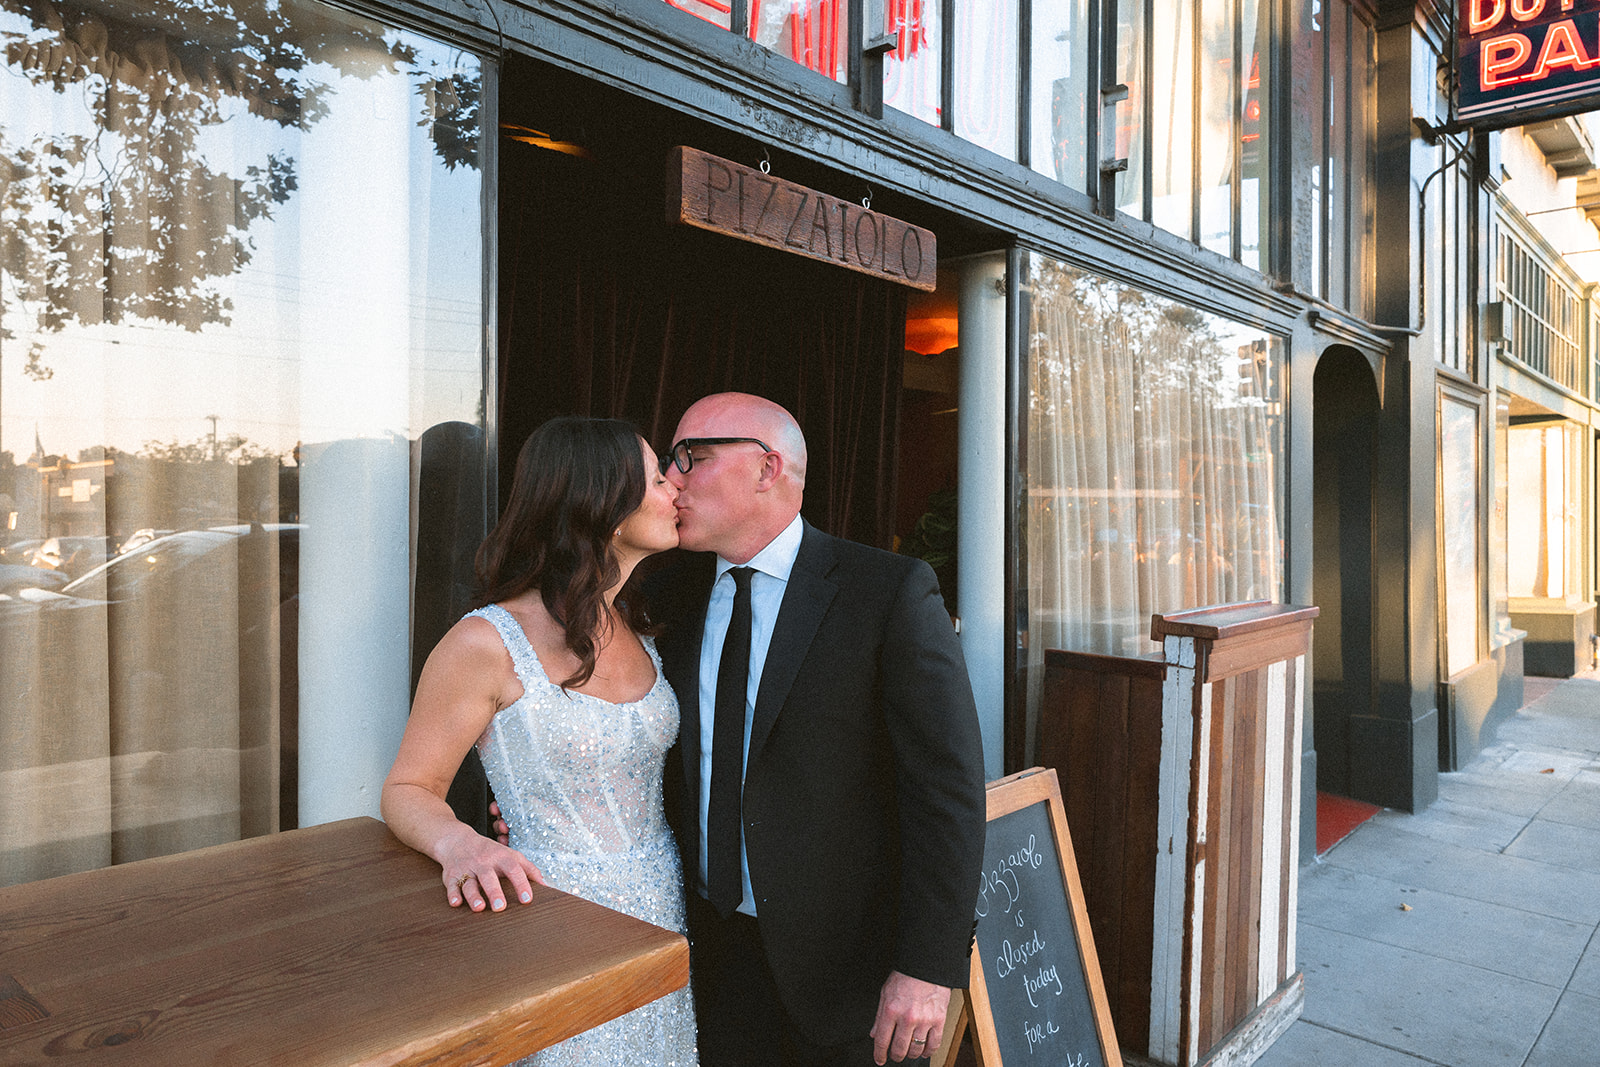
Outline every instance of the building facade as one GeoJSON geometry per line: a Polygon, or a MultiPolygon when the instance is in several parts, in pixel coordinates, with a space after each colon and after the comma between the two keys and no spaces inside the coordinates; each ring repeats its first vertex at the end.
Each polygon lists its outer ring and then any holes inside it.
{"type": "Polygon", "coordinates": [[[1583,198],[1577,177],[1539,178],[1566,136],[1450,132],[1447,7],[1357,0],[734,0],[411,0],[214,4],[0,0],[7,80],[0,111],[0,736],[0,883],[9,884],[375,811],[422,657],[471,600],[471,554],[496,513],[520,441],[550,414],[627,416],[661,449],[688,401],[721,388],[763,392],[795,411],[812,446],[806,517],[829,531],[925,556],[940,572],[977,692],[991,778],[1034,761],[1045,649],[1134,658],[1151,653],[1150,615],[1258,599],[1319,606],[1301,781],[1308,829],[1317,788],[1415,811],[1520,701],[1522,672],[1587,663],[1593,629],[1596,298],[1518,197],[1583,198]],[[894,219],[937,238],[934,289],[842,267],[819,216],[798,214],[769,246],[668,221],[670,162],[681,145],[824,196],[876,244],[894,219]],[[23,572],[46,540],[86,538],[81,556],[23,572]]]}

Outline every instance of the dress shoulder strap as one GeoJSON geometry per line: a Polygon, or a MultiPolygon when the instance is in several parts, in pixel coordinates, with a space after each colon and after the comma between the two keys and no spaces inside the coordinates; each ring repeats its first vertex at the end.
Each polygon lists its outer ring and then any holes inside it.
{"type": "Polygon", "coordinates": [[[495,627],[511,659],[518,679],[526,690],[534,683],[548,684],[548,678],[533,648],[520,624],[508,611],[498,604],[491,604],[468,613],[467,617],[483,618],[495,627]]]}

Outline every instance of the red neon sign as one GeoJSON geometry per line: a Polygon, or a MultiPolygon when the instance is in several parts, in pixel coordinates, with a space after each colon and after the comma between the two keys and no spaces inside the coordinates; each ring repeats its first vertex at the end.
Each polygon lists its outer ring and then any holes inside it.
{"type": "Polygon", "coordinates": [[[1590,109],[1600,102],[1600,0],[1461,0],[1457,48],[1458,90],[1457,116],[1465,121],[1500,115],[1499,125],[1516,124],[1516,116],[1537,112],[1542,118],[1557,109],[1564,114],[1590,109]]]}

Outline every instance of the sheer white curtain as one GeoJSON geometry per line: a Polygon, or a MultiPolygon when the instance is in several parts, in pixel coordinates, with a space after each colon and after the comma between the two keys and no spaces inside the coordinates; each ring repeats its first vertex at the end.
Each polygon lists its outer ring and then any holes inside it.
{"type": "Polygon", "coordinates": [[[1046,648],[1135,656],[1155,649],[1148,639],[1150,615],[1281,595],[1282,552],[1279,537],[1279,342],[1213,316],[1034,255],[1030,269],[1031,376],[1027,430],[1027,538],[1030,665],[1038,675],[1046,648]]]}
{"type": "Polygon", "coordinates": [[[209,845],[376,809],[377,791],[407,716],[416,440],[433,424],[483,422],[482,213],[477,59],[441,44],[306,0],[188,10],[183,24],[136,1],[110,8],[66,2],[0,11],[0,223],[0,549],[7,549],[0,575],[0,885],[209,845]],[[76,555],[63,574],[29,571],[10,550],[53,541],[76,555]]]}

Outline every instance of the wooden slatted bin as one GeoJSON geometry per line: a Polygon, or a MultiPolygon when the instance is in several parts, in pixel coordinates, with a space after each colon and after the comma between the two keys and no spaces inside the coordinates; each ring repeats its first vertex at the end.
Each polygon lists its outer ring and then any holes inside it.
{"type": "Polygon", "coordinates": [[[1256,602],[1153,617],[1152,634],[1163,652],[1143,659],[1048,651],[1038,733],[1040,763],[1057,768],[1118,1039],[1129,1062],[1189,1066],[1251,1063],[1301,1014],[1304,981],[1294,961],[1304,673],[1316,608],[1256,602]]]}

